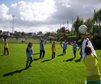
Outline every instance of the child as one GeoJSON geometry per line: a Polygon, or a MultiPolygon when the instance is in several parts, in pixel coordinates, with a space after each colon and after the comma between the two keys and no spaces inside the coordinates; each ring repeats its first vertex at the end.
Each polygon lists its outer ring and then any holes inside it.
{"type": "Polygon", "coordinates": [[[44,46],[44,41],[42,39],[40,42],[40,58],[44,58],[45,53],[44,46]]]}
{"type": "Polygon", "coordinates": [[[4,55],[9,55],[8,43],[6,42],[5,41],[4,48],[4,55]]]}
{"type": "Polygon", "coordinates": [[[78,45],[77,46],[76,41],[74,41],[72,47],[73,45],[73,49],[74,59],[76,56],[76,52],[78,45]]]}
{"type": "Polygon", "coordinates": [[[52,51],[52,59],[56,58],[55,57],[55,53],[56,49],[55,46],[55,42],[54,40],[51,47],[52,51]]]}
{"type": "Polygon", "coordinates": [[[100,81],[101,80],[100,71],[98,66],[98,62],[96,58],[97,57],[95,57],[91,54],[92,52],[91,48],[87,46],[85,48],[85,53],[86,55],[84,59],[84,63],[86,67],[87,73],[87,82],[86,80],[87,83],[85,84],[101,84],[100,81]]]}
{"type": "Polygon", "coordinates": [[[26,68],[30,67],[32,62],[32,58],[33,52],[32,47],[32,43],[29,42],[26,49],[27,60],[26,63],[26,68]]]}
{"type": "Polygon", "coordinates": [[[63,44],[63,55],[66,54],[67,45],[66,40],[63,44]]]}

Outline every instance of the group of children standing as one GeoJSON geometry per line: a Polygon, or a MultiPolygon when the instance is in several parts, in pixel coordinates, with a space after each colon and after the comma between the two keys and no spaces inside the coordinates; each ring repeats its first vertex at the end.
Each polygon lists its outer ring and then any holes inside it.
{"type": "MultiPolygon", "coordinates": [[[[87,78],[85,82],[85,84],[101,84],[101,83],[100,79],[101,81],[100,71],[99,69],[97,56],[95,51],[89,39],[87,38],[86,37],[82,43],[81,50],[82,55],[81,53],[81,55],[83,60],[86,67],[87,73],[87,78]]],[[[32,60],[33,62],[32,58],[33,52],[32,48],[32,44],[33,43],[29,42],[26,49],[26,54],[27,58],[26,65],[26,69],[31,66],[32,60]]],[[[42,39],[40,42],[40,58],[44,58],[45,52],[44,46],[44,42],[42,39]]],[[[52,59],[56,58],[55,57],[56,51],[56,46],[55,41],[53,41],[51,46],[52,54],[52,59]]],[[[76,59],[76,53],[78,45],[77,44],[75,40],[72,44],[73,48],[74,59],[75,57],[76,59]]],[[[8,43],[6,41],[4,44],[4,55],[9,55],[8,43]]],[[[61,45],[63,49],[63,55],[66,54],[66,51],[68,43],[66,41],[61,45]]]]}
{"type": "MultiPolygon", "coordinates": [[[[30,65],[31,67],[32,59],[33,52],[32,47],[32,43],[29,42],[26,49],[27,60],[26,64],[26,68],[28,68],[30,65]]],[[[44,44],[44,40],[40,40],[40,59],[43,58],[44,58],[45,54],[44,44]]],[[[52,55],[52,59],[54,59],[56,54],[56,43],[57,42],[53,41],[51,47],[52,55]]],[[[63,50],[62,54],[65,55],[66,53],[66,51],[68,44],[65,40],[64,42],[61,46],[63,50]]],[[[78,45],[77,46],[76,41],[74,41],[73,45],[72,43],[73,47],[74,59],[76,56],[76,52],[78,45]]]]}
{"type": "MultiPolygon", "coordinates": [[[[85,82],[85,84],[101,84],[100,81],[101,80],[100,71],[98,66],[98,62],[97,57],[92,54],[92,52],[93,54],[92,49],[90,45],[92,44],[89,45],[90,41],[88,42],[87,40],[85,43],[84,54],[85,52],[85,57],[84,58],[82,57],[83,60],[86,67],[87,73],[87,78],[85,82]]],[[[26,68],[30,66],[31,66],[32,60],[32,54],[33,56],[32,47],[32,43],[29,43],[26,50],[27,56],[26,68]]],[[[40,58],[43,58],[45,54],[44,45],[44,43],[42,39],[40,42],[40,58]]],[[[56,58],[55,57],[56,50],[56,46],[55,41],[53,41],[51,46],[52,54],[52,59],[56,58]]],[[[75,40],[72,44],[73,48],[74,59],[76,57],[76,53],[78,45],[77,44],[75,40]]],[[[63,54],[66,54],[67,44],[67,42],[65,41],[62,46],[63,50],[63,54]]],[[[81,47],[81,51],[82,53],[82,49],[81,47]]],[[[84,45],[83,42],[82,45],[84,45]]]]}
{"type": "MultiPolygon", "coordinates": [[[[33,52],[32,48],[32,44],[33,43],[29,42],[26,49],[26,57],[27,55],[26,67],[27,69],[30,65],[31,67],[32,59],[33,52]]],[[[45,55],[44,42],[43,40],[40,40],[40,60],[42,57],[43,59],[45,55]]],[[[56,46],[55,41],[53,41],[51,46],[52,54],[52,59],[56,58],[55,57],[56,50],[56,46]]],[[[63,48],[63,53],[67,54],[66,53],[66,51],[67,45],[68,44],[64,43],[63,48]]]]}

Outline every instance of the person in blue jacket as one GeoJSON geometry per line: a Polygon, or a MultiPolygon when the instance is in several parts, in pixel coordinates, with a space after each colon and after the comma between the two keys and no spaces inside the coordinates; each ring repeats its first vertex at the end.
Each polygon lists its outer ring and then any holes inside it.
{"type": "Polygon", "coordinates": [[[40,58],[44,58],[45,52],[44,45],[44,41],[42,39],[40,42],[40,58]]]}
{"type": "Polygon", "coordinates": [[[33,56],[32,44],[33,43],[29,42],[26,49],[26,53],[27,59],[26,64],[26,68],[30,67],[32,62],[32,54],[33,56]]]}
{"type": "Polygon", "coordinates": [[[63,55],[66,54],[67,44],[66,40],[63,44],[62,49],[63,47],[63,55]]]}

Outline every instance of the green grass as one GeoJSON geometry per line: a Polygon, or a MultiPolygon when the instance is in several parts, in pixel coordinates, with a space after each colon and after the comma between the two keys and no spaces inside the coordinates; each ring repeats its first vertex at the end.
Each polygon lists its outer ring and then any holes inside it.
{"type": "MultiPolygon", "coordinates": [[[[43,59],[35,60],[32,63],[32,67],[26,70],[24,70],[26,61],[26,52],[25,54],[26,46],[28,44],[9,44],[9,49],[10,53],[9,56],[2,56],[3,52],[3,45],[1,42],[0,47],[0,84],[84,84],[84,81],[86,77],[86,70],[83,61],[76,63],[75,60],[67,62],[62,61],[65,60],[66,60],[72,57],[73,57],[72,48],[72,46],[68,46],[67,53],[66,55],[62,56],[57,56],[62,53],[62,49],[60,45],[58,43],[56,46],[57,50],[56,51],[56,58],[52,60],[48,60],[51,59],[51,45],[46,43],[45,48],[46,53],[44,58],[43,59]],[[45,62],[42,62],[43,61],[45,62]]],[[[33,47],[34,53],[39,53],[39,44],[33,44],[33,47]]],[[[101,67],[101,50],[96,50],[97,52],[98,57],[99,61],[99,67],[101,67]]],[[[39,58],[39,54],[35,55],[33,55],[33,59],[35,59],[39,58]]],[[[77,59],[80,57],[79,52],[78,50],[77,55],[77,59]]],[[[101,71],[101,68],[100,69],[101,71]]]]}

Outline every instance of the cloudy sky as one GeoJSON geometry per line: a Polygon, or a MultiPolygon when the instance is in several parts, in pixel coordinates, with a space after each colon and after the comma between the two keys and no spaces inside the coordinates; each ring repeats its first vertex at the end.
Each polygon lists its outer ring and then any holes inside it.
{"type": "Polygon", "coordinates": [[[61,27],[59,26],[65,25],[66,27],[70,27],[73,21],[74,20],[75,20],[77,16],[80,16],[80,18],[84,18],[85,19],[93,16],[94,10],[94,9],[99,10],[101,7],[101,0],[21,0],[0,0],[0,30],[7,31],[12,31],[12,23],[14,18],[14,29],[15,31],[32,32],[36,32],[40,31],[45,32],[50,31],[50,32],[55,31],[59,28],[61,27]],[[68,22],[68,26],[67,24],[68,22]]]}

